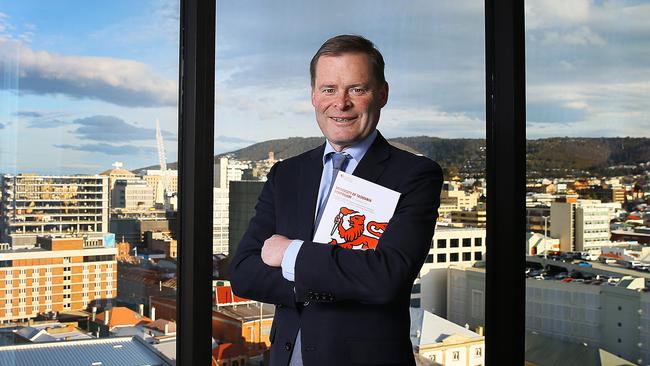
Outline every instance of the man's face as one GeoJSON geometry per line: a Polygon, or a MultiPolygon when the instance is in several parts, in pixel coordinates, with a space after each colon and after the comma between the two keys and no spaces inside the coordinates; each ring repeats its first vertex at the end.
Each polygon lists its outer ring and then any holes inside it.
{"type": "Polygon", "coordinates": [[[335,56],[322,55],[317,61],[314,82],[311,95],[312,104],[315,108],[316,117],[319,127],[324,135],[334,148],[339,151],[365,138],[375,130],[380,117],[380,109],[386,104],[388,97],[388,84],[379,85],[379,82],[373,79],[371,66],[367,55],[359,53],[351,53],[335,56]]]}

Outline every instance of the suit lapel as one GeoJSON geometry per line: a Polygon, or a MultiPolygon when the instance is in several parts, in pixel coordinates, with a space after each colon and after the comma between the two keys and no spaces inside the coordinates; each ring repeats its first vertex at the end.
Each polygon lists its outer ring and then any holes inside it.
{"type": "Polygon", "coordinates": [[[367,180],[373,182],[377,182],[377,181],[385,169],[384,163],[390,156],[389,146],[388,143],[378,131],[376,139],[354,170],[353,175],[367,180]]]}
{"type": "Polygon", "coordinates": [[[295,190],[296,208],[296,215],[299,238],[306,240],[311,240],[313,236],[315,211],[322,172],[323,168],[322,157],[325,145],[324,144],[308,153],[308,162],[302,166],[302,170],[299,173],[298,185],[295,190]]]}

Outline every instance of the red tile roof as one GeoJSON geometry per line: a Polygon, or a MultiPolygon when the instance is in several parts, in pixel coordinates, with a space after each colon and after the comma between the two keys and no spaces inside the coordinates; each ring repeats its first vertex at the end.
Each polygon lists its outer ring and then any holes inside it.
{"type": "MultiPolygon", "coordinates": [[[[109,329],[118,326],[133,326],[150,323],[151,319],[140,315],[140,314],[126,307],[113,307],[112,309],[108,310],[109,314],[109,323],[108,325],[109,329]]],[[[105,312],[102,312],[96,315],[97,323],[104,323],[105,316],[105,312]]]]}

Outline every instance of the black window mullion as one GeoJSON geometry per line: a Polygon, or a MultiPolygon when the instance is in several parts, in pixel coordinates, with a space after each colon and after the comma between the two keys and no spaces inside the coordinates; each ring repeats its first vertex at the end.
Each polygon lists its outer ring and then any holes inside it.
{"type": "Polygon", "coordinates": [[[525,240],[525,55],[524,40],[524,0],[485,0],[486,23],[486,141],[487,195],[486,316],[485,320],[486,350],[486,365],[524,365],[525,329],[525,278],[524,274],[525,258],[524,244],[525,240]]]}
{"type": "Polygon", "coordinates": [[[179,87],[180,91],[179,112],[179,202],[178,217],[179,227],[177,316],[179,328],[177,339],[177,365],[211,365],[212,249],[211,238],[213,201],[212,184],[213,180],[214,92],[215,18],[215,1],[181,0],[180,7],[180,74],[179,87]]]}

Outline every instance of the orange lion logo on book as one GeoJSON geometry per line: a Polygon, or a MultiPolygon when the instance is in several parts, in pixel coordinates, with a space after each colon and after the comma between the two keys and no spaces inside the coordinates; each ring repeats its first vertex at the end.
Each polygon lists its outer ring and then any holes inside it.
{"type": "Polygon", "coordinates": [[[365,224],[366,217],[358,212],[345,207],[341,207],[339,213],[334,220],[334,226],[330,234],[333,235],[338,229],[338,234],[345,241],[339,242],[335,239],[330,240],[330,244],[340,246],[349,249],[361,249],[359,250],[375,249],[381,236],[389,223],[380,223],[375,221],[371,221],[365,224]],[[343,226],[345,216],[348,217],[349,229],[343,226]],[[366,231],[373,236],[364,234],[366,231]]]}

